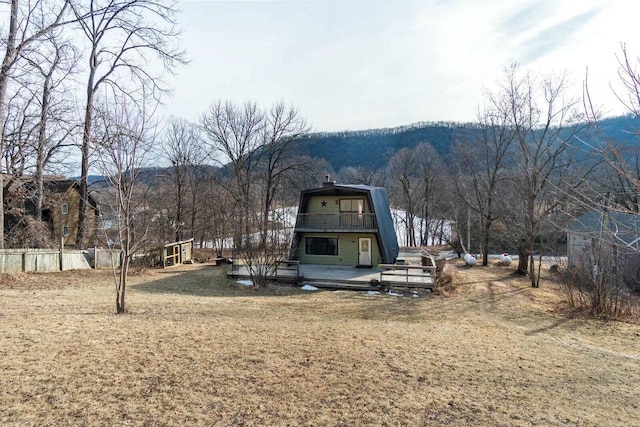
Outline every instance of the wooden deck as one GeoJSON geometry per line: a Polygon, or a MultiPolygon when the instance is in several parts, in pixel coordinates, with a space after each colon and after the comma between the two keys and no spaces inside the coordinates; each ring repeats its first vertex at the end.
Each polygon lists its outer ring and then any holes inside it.
{"type": "MultiPolygon", "coordinates": [[[[280,282],[300,284],[308,284],[319,288],[353,290],[378,290],[382,291],[394,287],[433,289],[435,281],[435,267],[412,265],[381,265],[380,267],[364,268],[303,264],[289,261],[280,265],[274,279],[280,282]]],[[[230,277],[249,279],[249,273],[245,266],[239,266],[230,274],[230,277]]]]}

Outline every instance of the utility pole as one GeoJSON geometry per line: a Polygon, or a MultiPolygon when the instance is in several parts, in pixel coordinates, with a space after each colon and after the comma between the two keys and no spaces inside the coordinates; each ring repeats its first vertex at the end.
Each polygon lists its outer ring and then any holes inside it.
{"type": "Polygon", "coordinates": [[[607,231],[607,223],[609,219],[609,206],[610,194],[606,193],[604,202],[603,211],[601,218],[600,231],[598,252],[598,256],[595,264],[593,268],[593,279],[595,284],[600,285],[603,279],[603,270],[602,265],[604,254],[604,236],[607,231]]]}

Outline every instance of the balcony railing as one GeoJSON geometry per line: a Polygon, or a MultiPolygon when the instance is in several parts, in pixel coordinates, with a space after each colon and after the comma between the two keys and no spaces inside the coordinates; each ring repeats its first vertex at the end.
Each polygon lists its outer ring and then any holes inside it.
{"type": "Polygon", "coordinates": [[[377,229],[375,214],[371,213],[364,213],[360,214],[356,213],[325,214],[305,213],[301,213],[297,215],[296,229],[321,230],[370,230],[377,229]]]}

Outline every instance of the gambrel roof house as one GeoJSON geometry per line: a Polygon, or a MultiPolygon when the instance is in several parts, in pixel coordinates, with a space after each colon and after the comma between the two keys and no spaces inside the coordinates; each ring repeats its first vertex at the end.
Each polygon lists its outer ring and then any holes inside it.
{"type": "Polygon", "coordinates": [[[302,264],[319,264],[368,267],[380,264],[394,263],[398,255],[399,248],[385,188],[362,185],[354,185],[336,184],[327,177],[321,188],[306,190],[301,193],[297,219],[289,259],[297,260],[302,264]]]}

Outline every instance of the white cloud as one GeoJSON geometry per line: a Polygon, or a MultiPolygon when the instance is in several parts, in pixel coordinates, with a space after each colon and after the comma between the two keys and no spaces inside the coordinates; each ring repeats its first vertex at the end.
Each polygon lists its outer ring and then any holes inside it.
{"type": "Polygon", "coordinates": [[[518,62],[535,72],[544,74],[563,69],[569,71],[578,93],[588,66],[593,95],[612,112],[620,112],[608,84],[616,80],[616,57],[620,42],[627,42],[631,53],[640,56],[640,46],[635,44],[635,18],[640,15],[640,3],[619,0],[607,1],[589,0],[506,2],[459,0],[450,1],[392,0],[221,2],[183,2],[184,43],[192,59],[191,67],[180,73],[170,111],[194,120],[214,99],[229,99],[240,102],[249,99],[267,105],[280,99],[297,105],[317,130],[357,129],[394,126],[424,120],[472,121],[477,107],[482,101],[483,88],[493,86],[501,76],[501,71],[512,62],[518,62]]]}

